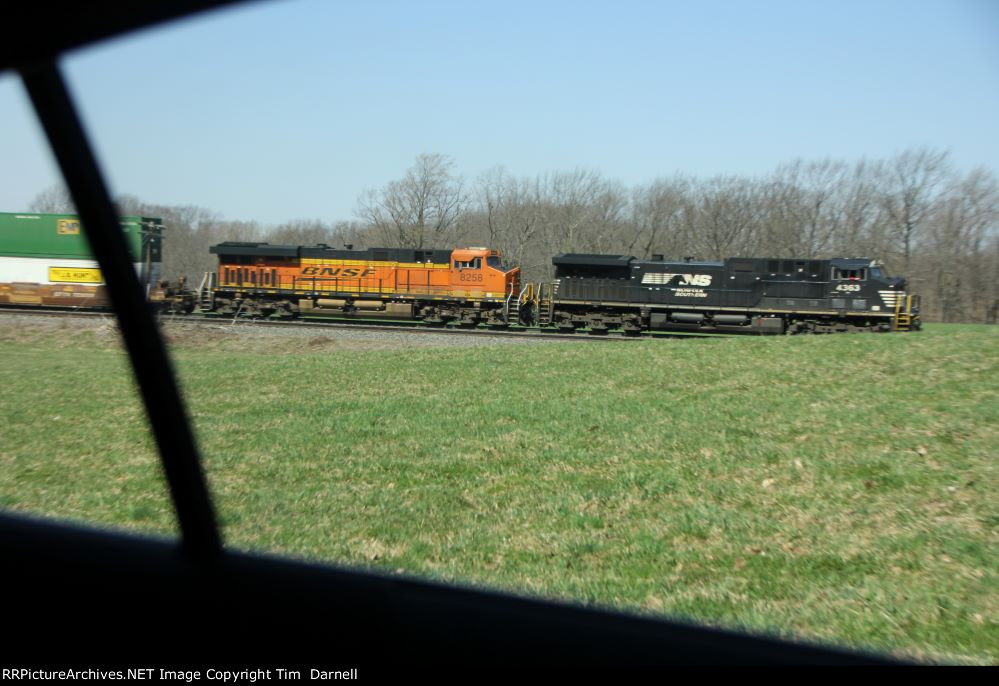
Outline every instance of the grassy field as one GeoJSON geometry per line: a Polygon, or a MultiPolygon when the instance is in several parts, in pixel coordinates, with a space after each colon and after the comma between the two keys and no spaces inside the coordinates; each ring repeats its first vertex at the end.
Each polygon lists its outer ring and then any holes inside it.
{"type": "MultiPolygon", "coordinates": [[[[323,338],[242,342],[236,337],[173,336],[172,347],[196,426],[228,544],[637,611],[692,618],[706,623],[870,648],[921,659],[999,663],[999,373],[999,327],[938,325],[916,334],[666,340],[593,345],[561,344],[466,348],[412,348],[347,346],[323,338]]],[[[174,522],[125,360],[110,331],[58,332],[0,328],[0,506],[154,532],[173,533],[174,522]]]]}

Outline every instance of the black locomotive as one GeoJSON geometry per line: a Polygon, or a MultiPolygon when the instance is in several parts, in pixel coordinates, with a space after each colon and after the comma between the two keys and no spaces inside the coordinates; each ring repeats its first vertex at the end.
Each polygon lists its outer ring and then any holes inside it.
{"type": "Polygon", "coordinates": [[[660,254],[647,261],[621,255],[564,254],[554,257],[555,281],[541,286],[535,297],[538,324],[567,331],[585,327],[597,332],[618,328],[633,335],[646,330],[672,330],[758,333],[763,334],[914,330],[920,329],[919,296],[906,294],[906,279],[888,276],[883,266],[875,260],[850,258],[814,259],[732,258],[719,262],[664,260],[660,254]]]}

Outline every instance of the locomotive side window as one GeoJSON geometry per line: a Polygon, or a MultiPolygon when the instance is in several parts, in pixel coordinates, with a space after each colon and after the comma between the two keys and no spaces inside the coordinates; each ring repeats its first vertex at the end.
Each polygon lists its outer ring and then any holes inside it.
{"type": "Polygon", "coordinates": [[[754,272],[754,263],[750,261],[738,261],[733,263],[733,267],[734,271],[739,272],[754,272]]]}
{"type": "Polygon", "coordinates": [[[836,267],[833,271],[833,280],[866,280],[866,268],[848,269],[843,269],[836,267]]]}

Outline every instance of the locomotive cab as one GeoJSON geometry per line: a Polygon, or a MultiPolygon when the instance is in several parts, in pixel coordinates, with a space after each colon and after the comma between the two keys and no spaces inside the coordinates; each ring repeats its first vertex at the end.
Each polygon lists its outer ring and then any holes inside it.
{"type": "Polygon", "coordinates": [[[872,279],[885,282],[891,289],[902,291],[906,291],[906,279],[902,277],[889,276],[885,268],[884,264],[878,261],[871,261],[870,274],[872,279]]]}
{"type": "Polygon", "coordinates": [[[516,296],[519,288],[520,268],[507,269],[502,263],[499,251],[481,247],[471,247],[453,250],[451,257],[451,284],[455,293],[470,296],[478,296],[490,298],[502,298],[511,293],[516,296]]]}

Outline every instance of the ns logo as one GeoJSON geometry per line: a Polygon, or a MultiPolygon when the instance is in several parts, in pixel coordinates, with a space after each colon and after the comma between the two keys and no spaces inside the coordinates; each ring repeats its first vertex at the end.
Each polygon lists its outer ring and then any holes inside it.
{"type": "Polygon", "coordinates": [[[710,286],[712,279],[712,275],[708,274],[666,274],[667,282],[671,282],[673,277],[680,276],[681,278],[677,285],[682,286],[692,286],[705,287],[710,286]]]}
{"type": "Polygon", "coordinates": [[[647,285],[670,285],[678,287],[705,287],[710,286],[712,279],[712,275],[708,274],[690,274],[668,273],[647,273],[643,275],[642,284],[647,285]],[[678,277],[680,277],[679,281],[674,284],[674,280],[678,277]]]}

